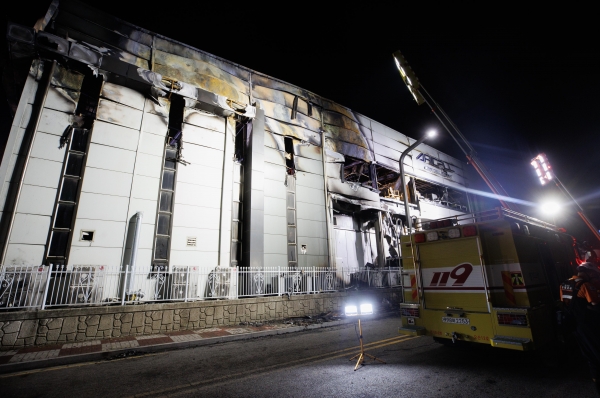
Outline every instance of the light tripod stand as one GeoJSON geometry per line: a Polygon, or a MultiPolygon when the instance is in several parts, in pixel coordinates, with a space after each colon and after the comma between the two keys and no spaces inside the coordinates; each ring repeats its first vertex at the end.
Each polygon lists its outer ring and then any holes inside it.
{"type": "MultiPolygon", "coordinates": [[[[385,362],[381,360],[370,354],[366,353],[364,349],[362,327],[360,318],[358,318],[359,339],[360,345],[360,352],[349,359],[351,362],[358,357],[354,370],[355,372],[359,367],[364,364],[366,357],[371,359],[385,364],[385,362]]],[[[373,313],[371,304],[360,304],[360,314],[363,315],[371,314],[373,313]]],[[[355,316],[359,315],[356,306],[346,306],[346,312],[345,310],[347,316],[355,316]]]]}

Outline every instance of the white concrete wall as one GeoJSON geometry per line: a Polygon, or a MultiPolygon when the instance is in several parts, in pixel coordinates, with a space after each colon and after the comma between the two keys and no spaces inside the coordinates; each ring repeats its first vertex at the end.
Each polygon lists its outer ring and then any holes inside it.
{"type": "MultiPolygon", "coordinates": [[[[226,122],[224,158],[223,167],[222,197],[221,204],[221,217],[220,234],[219,257],[219,266],[231,266],[231,244],[232,236],[231,232],[232,224],[232,203],[234,196],[234,181],[239,181],[239,169],[234,168],[234,164],[233,160],[235,149],[235,122],[231,119],[227,119],[226,122]],[[236,170],[238,174],[237,178],[233,178],[236,170]]],[[[239,184],[235,184],[236,189],[235,194],[239,200],[239,184]]]]}
{"type": "MultiPolygon", "coordinates": [[[[328,260],[325,201],[321,148],[314,145],[300,145],[300,140],[293,138],[296,169],[296,214],[298,258],[298,266],[323,267],[328,266],[328,260]],[[307,255],[301,255],[301,248],[302,244],[307,245],[307,255]]],[[[284,183],[286,177],[284,136],[266,131],[265,136],[265,242],[265,266],[287,266],[288,257],[287,252],[286,190],[284,183]]]]}
{"type": "MultiPolygon", "coordinates": [[[[91,138],[72,238],[68,264],[120,265],[122,263],[125,238],[127,231],[132,196],[138,183],[140,155],[138,151],[146,101],[143,95],[131,89],[105,82],[102,89],[97,115],[91,134],[91,138]],[[92,242],[80,240],[82,231],[94,231],[94,238],[92,242]]],[[[149,237],[146,230],[140,241],[142,247],[151,249],[151,245],[144,236],[149,237]]],[[[154,214],[150,213],[146,217],[154,218],[154,214]]],[[[159,168],[161,159],[157,158],[159,168]]]]}
{"type": "Polygon", "coordinates": [[[316,155],[313,159],[297,157],[297,164],[298,170],[296,174],[297,186],[297,215],[299,256],[298,265],[312,267],[328,267],[327,230],[326,213],[322,162],[320,158],[320,148],[312,147],[316,155]],[[307,253],[304,255],[299,252],[302,245],[307,245],[307,253]]]}
{"type": "Polygon", "coordinates": [[[264,265],[270,267],[287,267],[288,263],[287,246],[288,248],[286,209],[286,200],[287,190],[285,185],[286,177],[286,169],[285,165],[283,137],[265,130],[264,195],[264,231],[265,235],[264,244],[264,265]]]}
{"type": "MultiPolygon", "coordinates": [[[[8,239],[8,245],[4,264],[42,264],[51,221],[55,205],[65,156],[66,147],[59,148],[61,136],[69,125],[76,108],[82,81],[82,77],[79,73],[66,71],[57,65],[47,96],[44,102],[39,124],[37,129],[34,133],[30,158],[26,166],[19,201],[16,206],[12,231],[8,239]],[[55,77],[63,73],[71,78],[62,80],[55,77]]],[[[19,183],[12,174],[18,157],[26,156],[26,148],[21,148],[26,129],[32,129],[35,124],[33,112],[37,84],[30,72],[12,127],[2,164],[4,179],[2,191],[2,204],[4,204],[9,186],[19,183]]]]}
{"type": "MultiPolygon", "coordinates": [[[[171,241],[170,266],[192,265],[213,266],[219,265],[220,236],[222,231],[230,241],[231,215],[231,200],[224,211],[223,222],[229,222],[221,231],[222,216],[221,212],[223,197],[231,197],[232,177],[232,166],[233,148],[227,150],[227,157],[225,157],[226,135],[227,130],[225,118],[207,114],[185,107],[183,131],[183,159],[190,164],[185,165],[177,164],[175,200],[171,241]],[[187,246],[187,237],[196,237],[196,246],[187,246]],[[224,180],[224,164],[227,175],[224,180]]],[[[228,139],[234,139],[231,130],[228,139]]],[[[229,252],[224,246],[223,251],[229,252]]]]}

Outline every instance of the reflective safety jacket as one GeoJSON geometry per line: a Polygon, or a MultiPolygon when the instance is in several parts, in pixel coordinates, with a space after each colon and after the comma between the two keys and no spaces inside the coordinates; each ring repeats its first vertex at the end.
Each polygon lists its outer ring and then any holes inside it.
{"type": "Polygon", "coordinates": [[[567,305],[573,297],[573,290],[579,289],[576,297],[585,299],[588,303],[592,304],[597,304],[599,301],[598,290],[592,283],[586,282],[581,278],[575,276],[562,283],[560,287],[560,296],[561,300],[567,305]]]}

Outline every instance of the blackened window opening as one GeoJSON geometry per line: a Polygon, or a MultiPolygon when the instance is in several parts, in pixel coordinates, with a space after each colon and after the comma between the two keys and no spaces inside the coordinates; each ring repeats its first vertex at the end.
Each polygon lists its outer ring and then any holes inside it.
{"type": "Polygon", "coordinates": [[[293,139],[290,137],[284,137],[285,153],[285,158],[287,173],[291,175],[295,174],[294,148],[293,143],[293,139]]]}
{"type": "Polygon", "coordinates": [[[75,114],[84,118],[82,127],[89,129],[91,128],[95,119],[99,99],[99,95],[103,84],[103,79],[101,75],[95,77],[91,72],[85,76],[81,87],[80,96],[75,114]]]}
{"type": "Polygon", "coordinates": [[[248,121],[251,119],[240,117],[236,122],[235,135],[235,139],[234,158],[238,163],[243,163],[245,157],[246,151],[246,142],[248,133],[248,121]]]}
{"type": "Polygon", "coordinates": [[[345,182],[351,182],[365,187],[371,189],[377,189],[377,178],[375,169],[375,165],[372,164],[360,159],[354,158],[349,156],[345,156],[345,161],[342,170],[342,180],[345,182]]]}
{"type": "Polygon", "coordinates": [[[460,211],[467,212],[468,210],[468,204],[467,193],[421,180],[415,179],[416,196],[421,200],[440,206],[447,207],[460,211]]]}
{"type": "Polygon", "coordinates": [[[188,162],[183,161],[183,156],[182,152],[183,148],[183,132],[182,132],[185,101],[182,96],[174,95],[171,98],[171,103],[169,115],[168,133],[166,143],[169,146],[175,149],[175,154],[168,159],[171,162],[179,162],[185,164],[188,162]]]}
{"type": "Polygon", "coordinates": [[[170,108],[169,115],[169,120],[168,124],[171,135],[172,131],[173,133],[180,132],[182,127],[183,119],[183,110],[185,105],[185,101],[182,96],[176,95],[172,95],[170,108]]]}

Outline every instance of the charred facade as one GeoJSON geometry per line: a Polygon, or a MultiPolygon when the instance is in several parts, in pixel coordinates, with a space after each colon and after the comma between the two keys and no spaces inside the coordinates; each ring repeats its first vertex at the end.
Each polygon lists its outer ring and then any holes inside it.
{"type": "Polygon", "coordinates": [[[427,221],[470,211],[463,163],[424,144],[405,159],[406,182],[400,179],[398,159],[415,140],[316,94],[127,23],[75,1],[54,1],[35,29],[9,23],[7,33],[13,65],[31,65],[18,102],[11,104],[16,112],[0,168],[2,188],[0,234],[2,265],[55,264],[76,265],[129,264],[134,254],[140,263],[166,269],[177,265],[346,267],[350,268],[399,266],[399,236],[405,232],[404,195],[419,228],[426,226],[427,221]],[[137,224],[141,222],[139,244],[134,244],[132,234],[137,224]]]}

